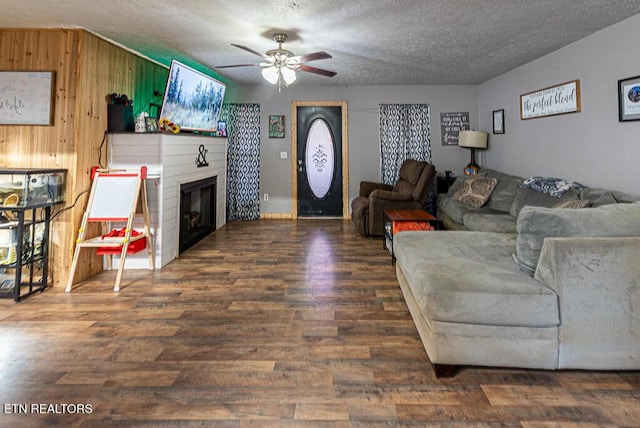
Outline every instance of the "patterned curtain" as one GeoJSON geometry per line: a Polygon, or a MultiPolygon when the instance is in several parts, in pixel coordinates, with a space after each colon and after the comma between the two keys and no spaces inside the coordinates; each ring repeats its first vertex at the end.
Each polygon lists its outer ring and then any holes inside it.
{"type": "Polygon", "coordinates": [[[421,160],[431,162],[429,105],[425,104],[380,104],[380,137],[381,159],[381,182],[388,184],[393,184],[397,181],[399,170],[403,162],[407,159],[421,160]]]}
{"type": "Polygon", "coordinates": [[[254,220],[260,218],[259,185],[260,155],[260,104],[245,103],[243,104],[223,104],[221,119],[227,122],[227,220],[254,220]]]}
{"type": "MultiPolygon", "coordinates": [[[[431,162],[430,131],[430,119],[429,104],[380,104],[380,139],[381,161],[381,182],[388,184],[395,184],[398,179],[400,167],[406,159],[412,159],[431,162]]],[[[427,210],[433,212],[435,208],[432,194],[427,201],[427,210]]]]}

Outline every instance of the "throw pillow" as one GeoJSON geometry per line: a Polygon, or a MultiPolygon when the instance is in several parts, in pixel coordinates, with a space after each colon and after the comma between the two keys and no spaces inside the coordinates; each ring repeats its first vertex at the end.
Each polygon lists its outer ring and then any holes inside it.
{"type": "Polygon", "coordinates": [[[473,177],[465,179],[461,186],[452,197],[453,199],[472,206],[476,208],[480,208],[486,203],[497,184],[497,178],[481,177],[473,177]]]}
{"type": "Polygon", "coordinates": [[[554,208],[575,209],[579,209],[590,206],[591,202],[591,201],[584,199],[571,199],[573,200],[563,201],[551,207],[554,208]]]}
{"type": "Polygon", "coordinates": [[[523,188],[529,188],[542,193],[548,194],[554,197],[559,198],[563,196],[568,191],[572,189],[580,190],[586,187],[579,183],[558,178],[544,177],[537,176],[535,177],[531,177],[523,180],[520,186],[523,188]]]}

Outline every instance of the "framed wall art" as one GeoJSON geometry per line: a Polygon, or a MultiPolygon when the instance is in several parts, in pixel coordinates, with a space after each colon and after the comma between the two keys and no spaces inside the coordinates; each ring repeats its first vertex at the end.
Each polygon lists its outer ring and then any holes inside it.
{"type": "Polygon", "coordinates": [[[283,115],[269,115],[269,138],[285,138],[285,124],[284,120],[285,120],[283,115]]]}
{"type": "Polygon", "coordinates": [[[640,120],[640,76],[635,76],[635,77],[624,79],[618,81],[619,120],[620,122],[631,121],[636,121],[640,120]]]}
{"type": "Polygon", "coordinates": [[[469,130],[469,112],[446,112],[444,113],[440,113],[440,124],[441,130],[442,146],[458,146],[459,132],[462,130],[469,130]]]}
{"type": "Polygon", "coordinates": [[[41,72],[33,71],[1,71],[0,76],[0,125],[52,125],[53,119],[53,110],[54,72],[50,71],[41,72]]]}
{"type": "Polygon", "coordinates": [[[227,125],[226,121],[218,121],[217,130],[217,136],[226,137],[227,137],[227,125]]]}
{"type": "Polygon", "coordinates": [[[504,115],[504,109],[499,109],[501,110],[494,110],[493,113],[493,134],[504,134],[505,132],[504,115]]]}
{"type": "Polygon", "coordinates": [[[520,96],[520,112],[522,120],[571,113],[576,113],[581,111],[580,93],[580,80],[574,80],[528,93],[520,96]]]}

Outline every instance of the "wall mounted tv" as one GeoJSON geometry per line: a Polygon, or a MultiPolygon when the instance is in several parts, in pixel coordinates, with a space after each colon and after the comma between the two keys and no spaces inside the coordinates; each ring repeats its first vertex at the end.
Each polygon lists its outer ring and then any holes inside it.
{"type": "Polygon", "coordinates": [[[180,126],[181,130],[187,131],[212,132],[216,130],[226,88],[225,84],[190,67],[175,60],[172,60],[162,105],[160,118],[165,118],[180,126]]]}

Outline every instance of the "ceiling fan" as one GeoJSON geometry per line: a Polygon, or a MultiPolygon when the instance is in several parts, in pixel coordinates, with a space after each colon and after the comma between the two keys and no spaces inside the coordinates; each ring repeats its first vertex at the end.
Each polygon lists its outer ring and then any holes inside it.
{"type": "Polygon", "coordinates": [[[305,55],[295,55],[290,51],[283,49],[282,45],[287,39],[287,35],[282,33],[277,33],[272,37],[278,44],[278,48],[269,50],[263,54],[244,46],[232,43],[233,46],[244,50],[262,58],[265,62],[216,66],[217,69],[251,66],[258,66],[263,67],[262,71],[262,75],[264,79],[273,84],[278,84],[279,92],[281,89],[282,81],[287,87],[296,80],[296,71],[300,71],[307,72],[327,77],[334,77],[337,73],[335,72],[306,65],[307,62],[333,58],[328,53],[321,51],[305,55]]]}

